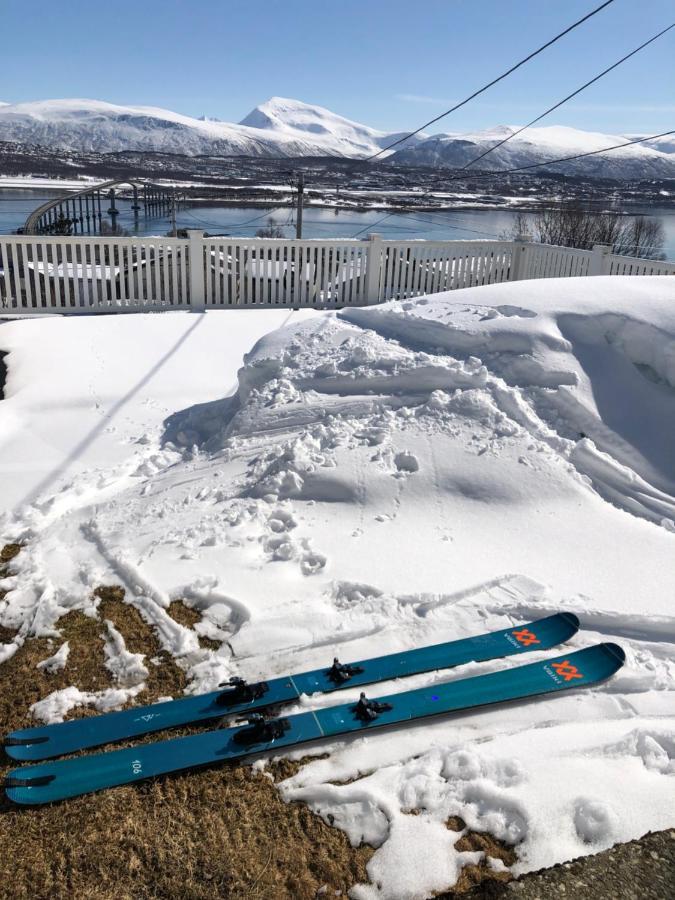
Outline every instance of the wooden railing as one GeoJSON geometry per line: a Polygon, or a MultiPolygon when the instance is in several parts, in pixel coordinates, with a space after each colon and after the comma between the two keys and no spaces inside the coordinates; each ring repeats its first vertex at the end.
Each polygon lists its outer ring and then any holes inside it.
{"type": "Polygon", "coordinates": [[[609,247],[597,246],[589,251],[516,241],[408,241],[382,240],[375,234],[364,240],[302,240],[227,238],[204,238],[201,232],[192,231],[187,238],[149,237],[0,236],[0,314],[80,313],[167,309],[247,308],[278,306],[327,308],[380,303],[466,287],[533,278],[603,275],[675,275],[675,264],[613,255],[609,247]]]}

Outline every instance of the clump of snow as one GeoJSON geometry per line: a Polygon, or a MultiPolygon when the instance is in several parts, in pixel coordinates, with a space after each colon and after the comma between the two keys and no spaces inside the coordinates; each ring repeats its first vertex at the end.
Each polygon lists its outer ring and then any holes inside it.
{"type": "Polygon", "coordinates": [[[54,674],[64,669],[66,665],[70,649],[68,641],[65,641],[53,655],[42,661],[37,664],[37,668],[50,674],[54,674]]]}
{"type": "Polygon", "coordinates": [[[77,707],[84,706],[91,707],[101,713],[106,713],[119,709],[135,697],[143,688],[143,684],[128,688],[111,688],[96,692],[90,692],[82,691],[73,686],[53,692],[43,699],[31,705],[30,712],[37,721],[47,724],[62,722],[67,714],[77,707]]]}
{"type": "Polygon", "coordinates": [[[110,620],[106,620],[107,639],[104,645],[105,661],[105,666],[111,673],[117,683],[123,687],[132,687],[143,683],[148,675],[148,671],[143,662],[145,658],[144,654],[138,653],[132,653],[128,651],[123,637],[110,620]]]}
{"type": "MultiPolygon", "coordinates": [[[[71,608],[95,615],[94,587],[115,582],[190,676],[190,692],[209,690],[232,674],[254,679],[374,656],[499,628],[564,609],[577,613],[583,626],[570,648],[617,639],[628,654],[625,668],[609,683],[587,690],[329,742],[311,749],[328,757],[312,760],[279,787],[286,799],[304,801],[351,838],[377,847],[368,867],[370,883],[353,889],[360,898],[421,898],[451,888],[462,866],[481,857],[458,851],[447,819],[460,816],[470,829],[489,832],[517,849],[515,873],[535,869],[674,825],[675,687],[673,591],[675,568],[675,280],[664,278],[579,278],[498,285],[292,320],[267,334],[251,334],[235,387],[231,370],[216,384],[192,317],[170,317],[179,346],[165,377],[129,400],[123,416],[109,414],[133,387],[123,380],[136,355],[119,352],[127,340],[154,346],[168,319],[155,316],[36,323],[68,364],[52,358],[50,412],[68,401],[69,423],[91,426],[90,368],[100,356],[105,376],[104,421],[116,429],[94,450],[87,446],[77,475],[29,478],[20,468],[41,371],[28,366],[36,324],[23,322],[0,326],[0,345],[9,348],[9,399],[0,404],[0,423],[9,425],[3,459],[19,471],[26,500],[4,514],[2,533],[27,545],[1,587],[0,624],[30,634],[58,635],[58,619],[71,608]],[[194,631],[174,621],[167,610],[180,597],[202,616],[194,631]],[[79,344],[52,340],[72,325],[79,344]],[[200,648],[197,634],[221,642],[216,650],[200,648]]],[[[36,713],[54,719],[80,703],[119,704],[141,688],[146,664],[108,632],[109,661],[121,679],[113,692],[87,696],[73,687],[41,700],[36,713]]],[[[372,696],[519,665],[511,658],[376,686],[372,696]]],[[[208,314],[211,361],[246,326],[250,310],[208,314]]],[[[45,413],[44,440],[56,441],[66,426],[45,413]]],[[[335,697],[303,697],[299,710],[331,705],[335,697]]]]}

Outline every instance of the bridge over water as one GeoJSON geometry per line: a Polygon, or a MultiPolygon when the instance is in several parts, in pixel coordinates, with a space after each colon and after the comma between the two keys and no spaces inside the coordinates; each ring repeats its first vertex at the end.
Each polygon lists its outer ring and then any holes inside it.
{"type": "Polygon", "coordinates": [[[102,234],[104,222],[109,222],[109,233],[116,234],[117,218],[120,212],[116,201],[123,196],[132,198],[131,210],[137,220],[142,208],[146,215],[165,215],[175,208],[177,200],[175,189],[143,181],[111,180],[51,200],[36,208],[28,217],[22,231],[27,235],[65,235],[102,234]]]}

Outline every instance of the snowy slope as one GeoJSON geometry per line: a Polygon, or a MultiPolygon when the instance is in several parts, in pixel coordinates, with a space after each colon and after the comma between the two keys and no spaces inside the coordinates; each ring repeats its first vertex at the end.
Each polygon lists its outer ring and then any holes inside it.
{"type": "MultiPolygon", "coordinates": [[[[623,143],[635,137],[592,132],[561,126],[531,127],[497,149],[475,165],[476,171],[482,168],[492,170],[521,166],[598,150],[623,143]]],[[[639,144],[615,150],[607,154],[559,164],[552,167],[551,171],[622,178],[627,177],[675,177],[675,143],[665,138],[645,144],[639,144]]],[[[462,166],[517,130],[519,126],[500,126],[495,128],[473,133],[453,133],[431,136],[411,147],[406,146],[392,155],[391,161],[409,165],[450,166],[462,166]]]]}
{"type": "MultiPolygon", "coordinates": [[[[93,100],[67,99],[0,105],[0,141],[13,141],[67,150],[108,152],[129,150],[170,152],[191,155],[201,154],[285,157],[325,155],[364,158],[393,143],[406,132],[388,134],[352,121],[321,107],[286,98],[274,97],[252,110],[238,125],[204,117],[196,118],[153,107],[122,106],[93,100]]],[[[492,169],[511,167],[611,146],[625,140],[621,136],[587,132],[558,126],[531,128],[489,156],[484,165],[492,169]]],[[[675,143],[665,138],[646,145],[636,145],[610,154],[560,165],[554,170],[616,177],[675,177],[675,143]]],[[[391,161],[408,164],[460,166],[513,131],[517,126],[501,126],[482,132],[416,136],[391,155],[391,161]]]]}
{"type": "MultiPolygon", "coordinates": [[[[20,631],[0,652],[9,655],[30,633],[52,634],[60,615],[74,606],[94,612],[93,587],[118,582],[192,677],[192,691],[209,689],[232,674],[252,678],[320,666],[337,654],[345,661],[497,628],[566,608],[578,614],[583,627],[571,647],[616,639],[627,651],[627,664],[618,677],[597,689],[316,746],[317,758],[281,785],[285,798],[305,801],[357,842],[364,840],[378,848],[368,867],[371,885],[354,888],[354,897],[420,900],[451,887],[461,867],[480,858],[454,848],[460,834],[445,827],[450,815],[517,846],[519,872],[576,857],[675,823],[675,616],[675,280],[666,278],[583,278],[496,285],[297,320],[252,341],[233,396],[228,373],[205,364],[199,329],[207,328],[212,353],[222,340],[226,356],[250,312],[17,322],[0,325],[0,349],[10,349],[7,399],[0,404],[0,432],[11,435],[0,458],[23,482],[18,502],[0,521],[1,539],[26,542],[0,608],[0,626],[20,631]],[[86,445],[80,468],[45,476],[26,451],[39,440],[72,460],[71,434],[89,435],[92,420],[105,441],[86,445]],[[222,642],[218,651],[199,648],[194,631],[170,619],[166,606],[180,596],[201,612],[198,632],[222,642]],[[144,380],[133,348],[158,344],[172,364],[144,380]]],[[[124,695],[81,695],[75,688],[44,697],[34,715],[53,720],[76,706],[122,702],[124,695]]],[[[519,664],[513,660],[464,667],[378,687],[384,693],[519,664]]],[[[144,700],[141,679],[126,696],[144,700]]],[[[302,709],[332,701],[305,697],[302,709]]]]}

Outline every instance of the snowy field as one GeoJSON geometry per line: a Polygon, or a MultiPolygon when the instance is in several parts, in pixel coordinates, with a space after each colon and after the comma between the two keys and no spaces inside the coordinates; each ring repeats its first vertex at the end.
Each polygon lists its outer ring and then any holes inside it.
{"type": "MultiPolygon", "coordinates": [[[[340,313],[238,311],[23,321],[0,324],[0,346],[10,373],[0,407],[1,539],[25,543],[0,604],[0,625],[19,632],[0,652],[5,660],[31,634],[58,636],[57,619],[73,607],[95,615],[94,587],[118,583],[190,676],[192,692],[210,690],[230,675],[270,676],[376,655],[504,627],[564,609],[577,613],[583,625],[572,648],[612,639],[626,649],[628,663],[615,679],[596,688],[315,746],[316,758],[280,786],[285,798],[304,801],[351,838],[378,848],[368,867],[371,883],[353,888],[355,898],[425,898],[454,884],[461,867],[481,856],[453,849],[460,835],[445,826],[450,816],[517,846],[516,874],[593,852],[675,824],[675,278],[584,278],[503,284],[340,313]],[[195,632],[169,618],[166,607],[178,597],[202,613],[197,632],[221,642],[219,650],[200,649],[195,632]]],[[[33,710],[37,720],[55,721],[82,705],[105,709],[135,698],[142,703],[146,665],[112,629],[106,652],[119,688],[84,694],[75,687],[46,696],[33,710]]],[[[371,696],[522,664],[514,659],[469,666],[376,687],[371,696]]],[[[314,697],[299,705],[306,709],[335,702],[314,697]]],[[[54,640],[57,668],[69,650],[54,640]]]]}

